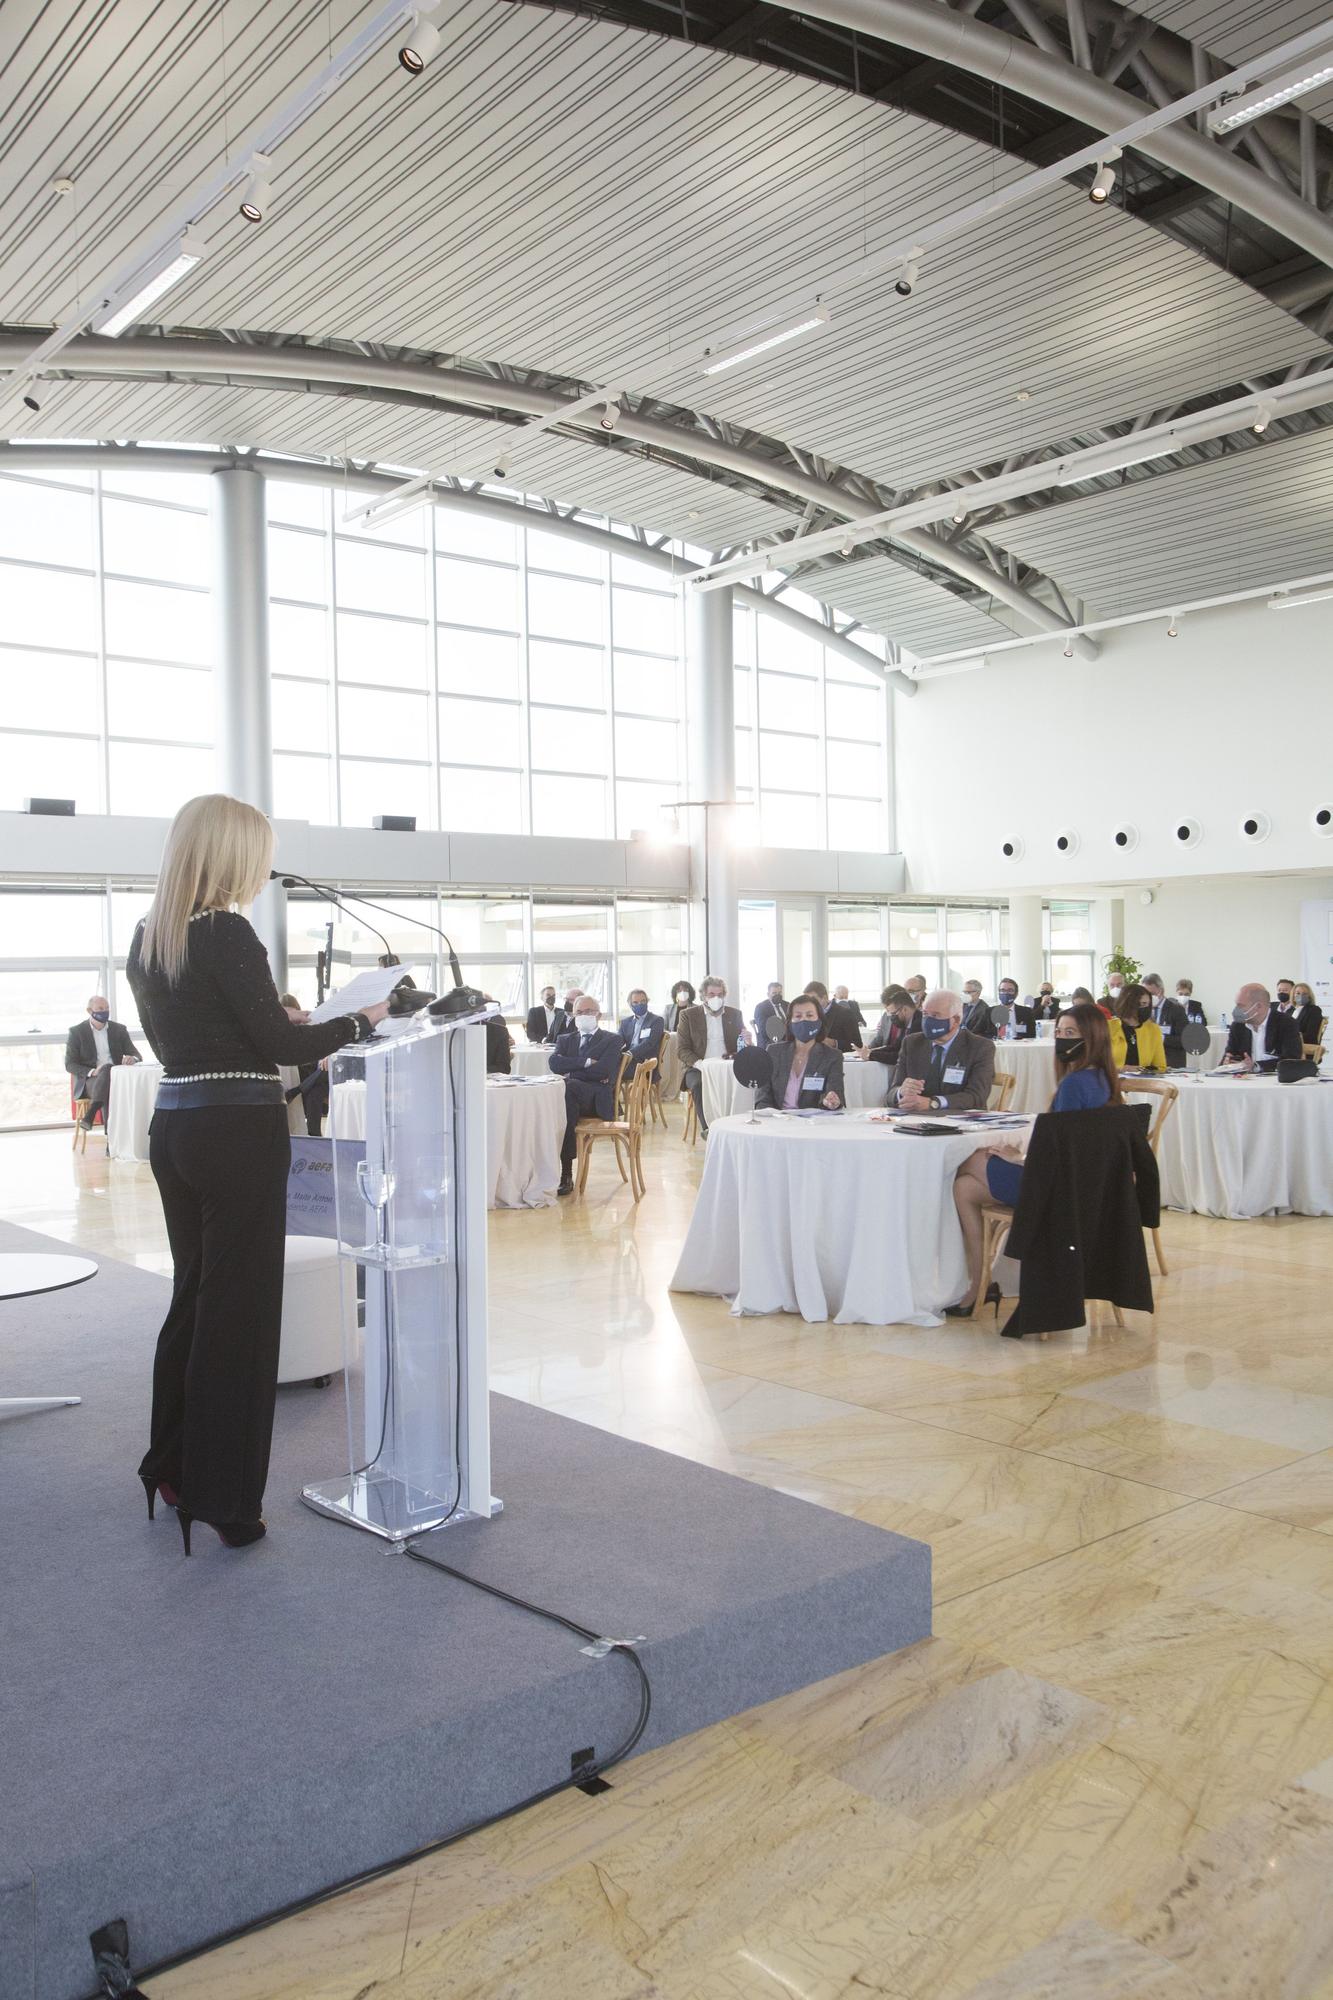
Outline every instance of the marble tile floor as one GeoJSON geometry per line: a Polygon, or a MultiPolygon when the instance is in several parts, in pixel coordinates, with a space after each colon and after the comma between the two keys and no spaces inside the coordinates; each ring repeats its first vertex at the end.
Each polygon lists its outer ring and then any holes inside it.
{"type": "MultiPolygon", "coordinates": [[[[1042,1342],[1001,1342],[991,1322],[930,1328],[809,1326],[782,1317],[734,1321],[723,1303],[667,1291],[703,1160],[682,1147],[679,1112],[646,1142],[649,1196],[636,1210],[608,1161],[596,1161],[587,1202],[491,1217],[494,1381],[507,1392],[930,1542],[935,1559],[935,1638],[631,1762],[598,1800],[572,1794],[151,1982],[160,2000],[745,2000],[1333,2000],[1333,1223],[1301,1218],[1235,1223],[1171,1215],[1165,1231],[1172,1276],[1154,1281],[1158,1312],[1042,1342]]],[[[76,1158],[65,1134],[0,1135],[0,1213],[73,1243],[165,1270],[162,1221],[148,1168],[107,1164],[97,1138],[76,1158]]]]}

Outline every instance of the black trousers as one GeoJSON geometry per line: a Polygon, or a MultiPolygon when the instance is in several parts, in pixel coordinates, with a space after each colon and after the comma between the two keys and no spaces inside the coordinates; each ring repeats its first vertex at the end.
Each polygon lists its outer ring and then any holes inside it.
{"type": "Polygon", "coordinates": [[[88,1100],[88,1108],[84,1116],[91,1125],[95,1112],[100,1108],[105,1123],[108,1111],[111,1069],[110,1065],[104,1065],[88,1075],[82,1093],[88,1100]]]}
{"type": "Polygon", "coordinates": [[[580,1078],[567,1076],[565,1080],[566,1110],[567,1119],[565,1135],[560,1154],[562,1173],[567,1175],[577,1153],[576,1127],[580,1118],[598,1116],[596,1104],[598,1086],[580,1078]]]}
{"type": "Polygon", "coordinates": [[[189,1110],[155,1111],[150,1130],[150,1164],[161,1195],[174,1267],[174,1292],[155,1352],[150,1445],[139,1471],[174,1486],[188,1512],[207,1521],[238,1524],[259,1518],[268,1470],[280,1343],[290,1142],[284,1105],[218,1105],[189,1110]]]}

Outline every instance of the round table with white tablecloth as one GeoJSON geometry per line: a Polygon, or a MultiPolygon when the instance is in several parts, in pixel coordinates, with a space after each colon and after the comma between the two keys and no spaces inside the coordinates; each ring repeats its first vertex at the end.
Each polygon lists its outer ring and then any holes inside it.
{"type": "MultiPolygon", "coordinates": [[[[896,1129],[900,1121],[854,1112],[807,1119],[765,1111],[756,1118],[724,1118],[711,1128],[705,1168],[671,1289],[721,1295],[731,1300],[733,1313],[799,1312],[809,1322],[936,1325],[943,1307],[960,1299],[967,1289],[965,1250],[952,1194],[955,1170],[979,1146],[994,1142],[994,1130],[983,1125],[949,1136],[915,1137],[896,1129]]],[[[1025,1142],[1022,1129],[1003,1134],[1025,1142]]]]}
{"type": "Polygon", "coordinates": [[[1167,1078],[1179,1088],[1179,1097],[1160,1130],[1159,1157],[1162,1202],[1166,1206],[1212,1216],[1245,1219],[1271,1214],[1333,1215],[1333,1083],[1315,1079],[1285,1085],[1268,1076],[1193,1077],[1176,1072],[1167,1078]]]}
{"type": "MultiPolygon", "coordinates": [[[[552,1076],[544,1080],[516,1080],[491,1076],[486,1081],[487,1145],[487,1207],[534,1208],[552,1205],[560,1175],[559,1153],[566,1122],[564,1079],[552,1076]]],[[[340,1139],[365,1137],[365,1082],[351,1079],[334,1087],[331,1096],[330,1130],[340,1139]]]]}
{"type": "MultiPolygon", "coordinates": [[[[732,1058],[705,1058],[701,1065],[704,1116],[710,1128],[717,1119],[749,1112],[754,1107],[755,1093],[752,1088],[741,1085],[735,1077],[732,1058]]],[[[870,1109],[885,1105],[893,1066],[845,1056],[843,1065],[845,1098],[848,1109],[870,1109]]]]}
{"type": "Polygon", "coordinates": [[[524,1044],[516,1046],[511,1053],[511,1073],[527,1077],[545,1077],[551,1075],[549,1060],[554,1044],[524,1044]]]}
{"type": "Polygon", "coordinates": [[[997,1039],[994,1044],[996,1074],[1013,1073],[1017,1079],[1014,1091],[1006,1108],[1012,1113],[1033,1114],[1048,1110],[1056,1086],[1056,1068],[1053,1041],[1049,1039],[1029,1039],[1006,1041],[997,1039]]]}
{"type": "Polygon", "coordinates": [[[144,1061],[137,1064],[118,1064],[112,1067],[106,1119],[107,1153],[112,1160],[147,1161],[149,1152],[148,1137],[158,1084],[164,1068],[160,1063],[144,1061]]]}
{"type": "MultiPolygon", "coordinates": [[[[117,1065],[112,1069],[107,1116],[107,1156],[113,1160],[147,1162],[149,1158],[149,1128],[154,1110],[158,1084],[163,1074],[163,1065],[145,1061],[135,1065],[117,1065]]],[[[302,1136],[306,1133],[304,1100],[297,1096],[286,1106],[289,1132],[302,1136]]],[[[280,1066],[278,1073],[285,1091],[296,1089],[300,1072],[293,1066],[280,1066]]]]}

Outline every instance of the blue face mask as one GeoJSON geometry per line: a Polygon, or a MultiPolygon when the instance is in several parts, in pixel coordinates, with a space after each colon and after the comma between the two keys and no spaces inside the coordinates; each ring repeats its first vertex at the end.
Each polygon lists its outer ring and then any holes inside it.
{"type": "Polygon", "coordinates": [[[635,1017],[641,1018],[646,1015],[647,1009],[647,1001],[638,1001],[636,1002],[631,1002],[631,1011],[635,1017]]]}
{"type": "Polygon", "coordinates": [[[790,1024],[792,1034],[794,1039],[802,1043],[811,1042],[819,1036],[821,1024],[818,1020],[800,1019],[790,1024]]]}
{"type": "Polygon", "coordinates": [[[103,1011],[96,1011],[91,1014],[91,1018],[94,1023],[100,1026],[105,1026],[109,1021],[109,1012],[103,1011]]]}
{"type": "Polygon", "coordinates": [[[938,1040],[950,1034],[952,1025],[949,1018],[923,1015],[922,1022],[922,1029],[931,1040],[938,1040]]]}

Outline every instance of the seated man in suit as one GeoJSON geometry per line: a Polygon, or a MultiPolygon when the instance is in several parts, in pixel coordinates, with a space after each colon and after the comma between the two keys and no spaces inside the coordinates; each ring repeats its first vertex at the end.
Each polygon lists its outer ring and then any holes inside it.
{"type": "Polygon", "coordinates": [[[965,1006],[964,1025],[970,1033],[978,1034],[988,1039],[996,1039],[996,1029],[989,1006],[984,1000],[981,982],[975,979],[964,982],[963,993],[965,1006]]]}
{"type": "Polygon", "coordinates": [[[1153,973],[1145,976],[1142,982],[1152,1000],[1152,1017],[1161,1030],[1168,1069],[1184,1069],[1186,1065],[1186,1054],[1181,1037],[1188,1022],[1188,1017],[1183,1006],[1166,995],[1164,983],[1160,975],[1153,973]]]}
{"type": "Polygon", "coordinates": [[[1186,978],[1179,978],[1176,983],[1176,1001],[1184,1010],[1188,1022],[1207,1026],[1207,1015],[1203,1004],[1195,999],[1192,981],[1186,978]]]}
{"type": "Polygon", "coordinates": [[[1018,1003],[1018,984],[1012,977],[1006,975],[999,981],[998,994],[999,1005],[1007,1011],[1003,1025],[995,1023],[997,1036],[1004,1040],[1033,1039],[1037,1033],[1035,1018],[1031,1009],[1018,1003]]]}
{"type": "Polygon", "coordinates": [[[1049,1021],[1053,1022],[1058,1018],[1061,1011],[1061,1003],[1055,996],[1052,983],[1048,980],[1042,982],[1038,994],[1032,998],[1031,1005],[1034,1018],[1037,1022],[1049,1021]]]}
{"type": "Polygon", "coordinates": [[[577,1148],[576,1127],[579,1119],[588,1115],[611,1121],[616,1115],[615,1095],[624,1045],[619,1035],[599,1028],[600,1008],[592,996],[580,995],[574,1005],[574,1029],[560,1035],[548,1060],[552,1072],[565,1078],[566,1130],[561,1152],[561,1177],[557,1191],[562,1196],[573,1192],[572,1168],[577,1148]]]}
{"type": "Polygon", "coordinates": [[[1239,988],[1222,1063],[1265,1073],[1274,1071],[1280,1059],[1301,1059],[1303,1051],[1299,1029],[1292,1015],[1282,1013],[1273,1004],[1267,988],[1257,983],[1249,983],[1239,988]]]}
{"type": "Polygon", "coordinates": [[[815,998],[821,1013],[821,1041],[845,1054],[862,1048],[862,1036],[851,1005],[830,1000],[828,989],[821,981],[812,979],[805,988],[803,997],[815,998]]]}
{"type": "Polygon", "coordinates": [[[678,1050],[683,1072],[682,1081],[694,1100],[700,1130],[706,1138],[708,1129],[703,1107],[701,1063],[708,1058],[734,1056],[738,1047],[750,1040],[740,1009],[726,1004],[726,983],[721,978],[710,975],[701,984],[701,1003],[690,1006],[681,1012],[678,1025],[678,1050]]]}
{"type": "Polygon", "coordinates": [[[986,1109],[994,1079],[995,1051],[993,1043],[966,1030],[962,1024],[963,1003],[960,994],[941,989],[929,996],[922,1011],[922,1033],[908,1036],[896,1066],[888,1102],[905,1111],[928,1114],[986,1109]]]}
{"type": "Polygon", "coordinates": [[[623,1045],[629,1051],[630,1061],[628,1076],[632,1077],[644,1060],[659,1057],[665,1028],[663,1017],[649,1011],[648,995],[643,988],[630,990],[628,997],[630,1013],[620,1021],[619,1030],[623,1045]]]}
{"type": "Polygon", "coordinates": [[[761,1050],[767,1047],[770,1038],[770,1023],[775,1023],[774,1035],[779,1036],[784,1033],[789,1012],[788,1004],[784,999],[782,981],[771,981],[768,986],[766,997],[757,1003],[753,1016],[756,1044],[761,1050]]]}
{"type": "Polygon", "coordinates": [[[511,1074],[513,1043],[503,1016],[490,995],[485,995],[486,1001],[497,1009],[485,1019],[486,1051],[486,1074],[511,1074]]]}
{"type": "Polygon", "coordinates": [[[891,984],[884,988],[881,997],[883,1011],[865,1054],[869,1060],[896,1066],[904,1041],[911,1032],[919,1032],[919,1016],[912,996],[904,987],[891,984]]]}
{"type": "Polygon", "coordinates": [[[840,1007],[846,1009],[859,1031],[864,1029],[866,1025],[864,1014],[858,1003],[850,997],[849,988],[845,985],[837,985],[833,991],[833,1002],[840,1007]]]}
{"type": "Polygon", "coordinates": [[[109,1098],[111,1066],[137,1063],[141,1060],[125,1027],[111,1020],[109,1003],[105,996],[95,994],[87,1002],[87,1019],[72,1026],[68,1031],[64,1062],[74,1081],[75,1100],[87,1099],[87,1106],[79,1121],[84,1129],[90,1129],[97,1109],[102,1108],[104,1121],[109,1098]]]}
{"type": "Polygon", "coordinates": [[[541,1003],[528,1009],[525,1030],[528,1041],[532,1044],[553,1043],[559,1032],[564,1032],[569,1023],[563,1021],[563,1012],[556,1007],[556,996],[554,987],[548,984],[542,991],[541,1003]]]}

